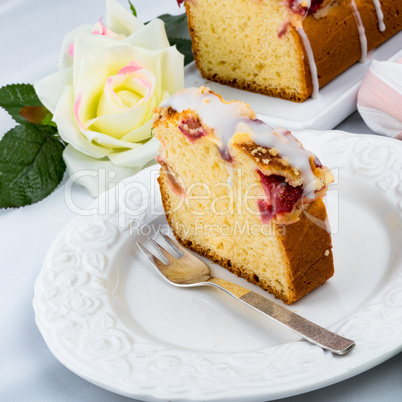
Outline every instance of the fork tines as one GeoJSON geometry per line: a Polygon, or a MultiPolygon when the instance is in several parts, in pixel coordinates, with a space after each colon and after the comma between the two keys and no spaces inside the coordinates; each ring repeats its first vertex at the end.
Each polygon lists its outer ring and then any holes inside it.
{"type": "Polygon", "coordinates": [[[179,259],[184,255],[180,251],[180,246],[173,240],[162,232],[158,232],[154,237],[155,238],[147,237],[148,241],[155,253],[153,253],[141,243],[136,243],[139,248],[151,263],[154,264],[154,257],[156,257],[162,262],[166,265],[169,265],[172,259],[179,259]],[[165,247],[155,240],[158,236],[163,238],[165,244],[165,247]],[[168,248],[169,252],[165,249],[168,248]]]}

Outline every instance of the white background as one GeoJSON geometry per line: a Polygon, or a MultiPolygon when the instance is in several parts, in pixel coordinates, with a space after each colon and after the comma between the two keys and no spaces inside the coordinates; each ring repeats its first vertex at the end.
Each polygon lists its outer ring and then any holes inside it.
{"type": "MultiPolygon", "coordinates": [[[[1,271],[0,298],[0,401],[122,401],[130,399],[111,393],[91,384],[72,373],[58,362],[49,351],[36,326],[32,304],[34,282],[39,272],[47,250],[54,238],[75,215],[67,207],[64,200],[64,188],[62,184],[51,196],[34,205],[15,210],[0,210],[0,267],[1,271]]],[[[104,0],[0,0],[0,85],[24,82],[32,83],[55,71],[61,42],[66,33],[80,24],[96,22],[105,12],[104,0]]],[[[377,401],[400,401],[402,394],[402,353],[388,361],[358,376],[334,385],[302,395],[283,399],[288,402],[317,401],[335,402],[342,401],[372,402],[377,401]]],[[[135,4],[140,20],[145,21],[166,12],[176,14],[180,12],[174,0],[145,1],[135,0],[135,4]]],[[[371,133],[356,113],[337,128],[357,133],[371,133]]],[[[92,200],[85,189],[76,187],[73,194],[75,203],[85,208],[92,200]]],[[[13,126],[13,122],[5,112],[0,109],[0,136],[13,126]]],[[[127,8],[129,3],[121,1],[127,8]]]]}

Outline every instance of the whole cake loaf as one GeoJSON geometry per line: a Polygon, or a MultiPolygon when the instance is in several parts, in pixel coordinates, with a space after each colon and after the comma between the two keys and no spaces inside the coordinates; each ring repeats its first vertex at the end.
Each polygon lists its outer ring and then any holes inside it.
{"type": "Polygon", "coordinates": [[[358,61],[365,61],[367,53],[384,42],[402,29],[402,0],[234,0],[226,1],[204,0],[187,0],[185,3],[196,65],[204,78],[238,88],[299,102],[318,94],[318,90],[358,61]]]}
{"type": "Polygon", "coordinates": [[[161,166],[159,182],[163,204],[167,220],[176,238],[186,247],[212,260],[236,274],[259,286],[289,304],[294,302],[325,282],[334,274],[331,238],[325,206],[322,199],[333,179],[332,173],[287,130],[280,128],[274,130],[256,117],[248,105],[239,101],[227,102],[206,87],[186,89],[170,97],[167,104],[155,111],[153,130],[161,145],[158,160],[161,166]]]}

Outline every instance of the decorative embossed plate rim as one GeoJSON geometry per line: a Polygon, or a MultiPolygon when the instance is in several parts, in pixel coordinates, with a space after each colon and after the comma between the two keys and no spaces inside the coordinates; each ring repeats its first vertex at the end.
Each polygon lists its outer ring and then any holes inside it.
{"type": "Polygon", "coordinates": [[[316,153],[326,165],[340,167],[340,176],[355,177],[366,184],[374,192],[382,191],[390,211],[393,248],[386,277],[378,284],[375,294],[346,317],[329,328],[356,341],[357,347],[347,356],[339,357],[303,341],[291,342],[251,352],[218,353],[181,350],[159,344],[152,339],[134,340],[139,338],[112,307],[113,291],[121,280],[115,266],[117,256],[129,239],[126,235],[130,222],[128,211],[142,211],[135,218],[147,223],[153,218],[150,208],[140,208],[147,197],[158,198],[158,192],[148,191],[142,193],[142,199],[130,196],[130,182],[148,190],[156,188],[154,179],[159,166],[154,166],[123,182],[124,190],[116,204],[116,192],[110,191],[97,199],[98,212],[91,216],[78,216],[60,233],[50,248],[35,285],[34,306],[37,324],[49,348],[58,360],[76,374],[99,386],[119,394],[143,400],[167,399],[184,400],[270,400],[306,392],[338,382],[360,373],[402,351],[402,144],[392,139],[370,135],[355,135],[337,131],[325,132],[308,131],[296,133],[307,148],[316,153]],[[107,211],[106,206],[119,206],[110,213],[99,213],[107,211]]]}

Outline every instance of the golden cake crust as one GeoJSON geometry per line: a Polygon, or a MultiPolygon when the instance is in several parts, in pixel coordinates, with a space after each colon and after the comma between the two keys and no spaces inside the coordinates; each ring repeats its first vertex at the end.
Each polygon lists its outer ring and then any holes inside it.
{"type": "MultiPolygon", "coordinates": [[[[361,47],[357,25],[349,1],[342,1],[337,6],[332,8],[327,16],[317,19],[310,15],[303,21],[303,27],[311,43],[317,68],[320,88],[324,86],[361,59],[361,47]]],[[[370,51],[377,47],[402,29],[402,19],[400,13],[402,9],[402,0],[382,0],[381,5],[384,15],[385,31],[381,32],[378,28],[378,21],[373,0],[354,0],[359,11],[365,31],[367,42],[367,50],[370,51]]],[[[310,70],[306,74],[311,75],[310,70]]]]}

